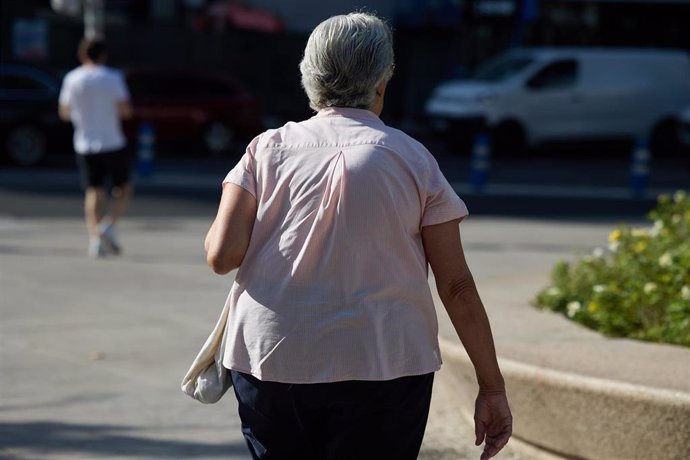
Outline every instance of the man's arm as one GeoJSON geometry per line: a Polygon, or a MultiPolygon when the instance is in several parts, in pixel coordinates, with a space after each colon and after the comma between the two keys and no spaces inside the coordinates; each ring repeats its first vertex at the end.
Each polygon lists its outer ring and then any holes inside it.
{"type": "Polygon", "coordinates": [[[507,442],[512,432],[512,416],[506,399],[504,381],[498,365],[492,334],[488,318],[465,258],[460,238],[459,219],[436,225],[422,227],[422,235],[425,252],[436,279],[436,285],[441,299],[454,327],[474,366],[479,386],[479,392],[475,407],[475,423],[476,445],[485,440],[485,447],[481,459],[486,460],[500,451],[507,442]]]}
{"type": "Polygon", "coordinates": [[[115,72],[114,85],[115,97],[117,101],[117,107],[118,115],[121,120],[130,120],[133,116],[133,110],[130,98],[130,93],[123,73],[115,72]]]}
{"type": "Polygon", "coordinates": [[[58,97],[58,114],[60,119],[67,122],[71,122],[71,118],[70,114],[71,110],[70,104],[72,92],[72,85],[71,80],[67,75],[63,80],[58,97]]]}
{"type": "Polygon", "coordinates": [[[128,100],[122,100],[117,103],[117,108],[120,119],[125,120],[130,120],[133,116],[133,108],[131,102],[128,100]]]}
{"type": "Polygon", "coordinates": [[[223,191],[217,215],[205,239],[205,248],[207,255],[207,262],[216,274],[225,274],[240,266],[248,248],[257,210],[257,202],[253,195],[244,189],[232,183],[226,183],[223,187],[223,191]]]}
{"type": "Polygon", "coordinates": [[[60,119],[67,122],[71,121],[70,114],[70,109],[69,105],[64,104],[60,103],[58,107],[58,111],[60,119]]]}

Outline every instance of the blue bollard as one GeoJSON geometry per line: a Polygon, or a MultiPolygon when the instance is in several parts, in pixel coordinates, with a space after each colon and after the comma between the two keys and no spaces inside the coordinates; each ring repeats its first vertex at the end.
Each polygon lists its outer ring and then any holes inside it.
{"type": "Polygon", "coordinates": [[[473,146],[471,164],[471,184],[475,191],[481,192],[487,182],[488,176],[488,172],[490,168],[490,159],[491,153],[489,136],[484,132],[479,132],[475,138],[473,146]]]}
{"type": "Polygon", "coordinates": [[[650,164],[651,156],[649,146],[645,139],[641,138],[636,141],[631,157],[630,172],[630,188],[631,192],[634,197],[643,197],[645,192],[650,171],[650,164]]]}
{"type": "Polygon", "coordinates": [[[151,176],[154,172],[155,154],[155,129],[152,123],[147,122],[143,122],[139,125],[138,138],[137,163],[137,172],[139,176],[146,178],[151,176]]]}

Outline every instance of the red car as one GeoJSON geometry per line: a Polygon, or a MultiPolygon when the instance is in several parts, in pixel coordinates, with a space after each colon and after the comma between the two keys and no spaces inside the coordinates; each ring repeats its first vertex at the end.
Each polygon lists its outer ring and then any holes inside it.
{"type": "Polygon", "coordinates": [[[213,29],[217,31],[222,31],[229,27],[248,30],[253,30],[268,33],[282,33],[286,31],[285,23],[277,16],[269,11],[240,4],[235,1],[219,1],[210,5],[206,10],[206,14],[210,21],[213,29]]]}
{"type": "Polygon", "coordinates": [[[156,141],[165,144],[185,144],[191,141],[200,144],[210,154],[220,154],[230,152],[240,143],[245,143],[263,130],[263,126],[260,107],[256,99],[240,87],[237,81],[227,76],[178,71],[157,70],[129,70],[124,73],[130,93],[134,112],[134,119],[125,124],[125,130],[131,142],[136,143],[138,127],[145,122],[151,123],[155,130],[156,141]]]}

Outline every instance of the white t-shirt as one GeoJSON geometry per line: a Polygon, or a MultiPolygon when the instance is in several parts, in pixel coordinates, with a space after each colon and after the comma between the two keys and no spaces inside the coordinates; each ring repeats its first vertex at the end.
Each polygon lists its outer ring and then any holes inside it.
{"type": "Polygon", "coordinates": [[[126,140],[122,132],[117,103],[129,100],[129,93],[122,75],[113,69],[103,66],[80,66],[67,74],[64,78],[59,98],[59,104],[70,107],[70,117],[75,129],[74,134],[74,147],[76,152],[80,154],[90,154],[105,153],[123,148],[126,144],[126,140]]]}
{"type": "Polygon", "coordinates": [[[292,383],[317,383],[350,380],[387,380],[437,371],[441,364],[436,313],[427,277],[428,265],[421,239],[422,227],[462,218],[468,214],[466,206],[447,182],[432,155],[419,143],[402,132],[386,126],[372,111],[348,108],[328,108],[308,120],[263,133],[251,143],[242,159],[224,179],[245,189],[257,199],[257,214],[248,248],[232,286],[223,364],[228,368],[253,375],[262,380],[292,383]]]}

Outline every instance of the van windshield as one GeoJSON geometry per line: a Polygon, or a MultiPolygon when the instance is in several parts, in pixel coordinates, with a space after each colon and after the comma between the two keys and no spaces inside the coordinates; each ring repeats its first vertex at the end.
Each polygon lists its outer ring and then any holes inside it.
{"type": "Polygon", "coordinates": [[[506,80],[522,70],[534,61],[532,58],[510,55],[495,58],[488,61],[478,67],[472,76],[473,79],[485,81],[496,82],[506,80]]]}

